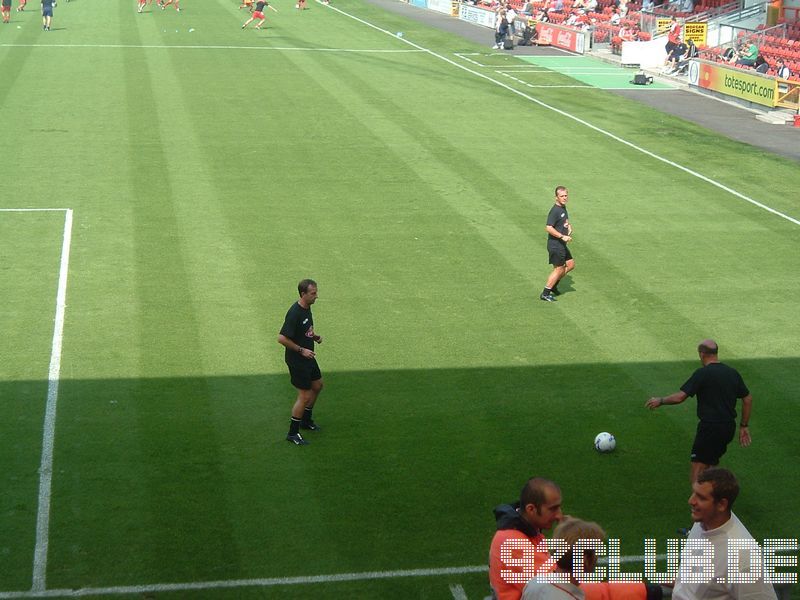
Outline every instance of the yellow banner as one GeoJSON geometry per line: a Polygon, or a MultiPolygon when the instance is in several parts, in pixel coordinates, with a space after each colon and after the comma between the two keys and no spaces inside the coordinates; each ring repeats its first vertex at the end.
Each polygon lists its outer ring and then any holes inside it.
{"type": "Polygon", "coordinates": [[[771,107],[776,105],[778,87],[776,79],[756,74],[752,71],[725,67],[716,63],[711,63],[703,61],[694,61],[689,70],[689,80],[691,84],[727,95],[742,99],[754,103],[771,107]]]}
{"type": "Polygon", "coordinates": [[[665,34],[670,29],[671,23],[671,18],[658,18],[657,21],[657,35],[665,34]]]}
{"type": "Polygon", "coordinates": [[[692,40],[697,46],[703,45],[707,45],[707,40],[708,24],[704,22],[688,22],[684,24],[683,37],[684,41],[692,40]]]}

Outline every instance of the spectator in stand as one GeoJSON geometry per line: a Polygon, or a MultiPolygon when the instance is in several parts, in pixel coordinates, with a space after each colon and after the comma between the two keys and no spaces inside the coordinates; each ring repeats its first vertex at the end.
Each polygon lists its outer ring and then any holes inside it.
{"type": "Polygon", "coordinates": [[[614,26],[619,25],[621,20],[621,16],[619,12],[619,9],[614,9],[614,11],[611,16],[609,20],[609,23],[614,26]]]}
{"type": "Polygon", "coordinates": [[[564,4],[563,0],[555,0],[552,6],[549,10],[548,12],[553,11],[551,12],[562,13],[564,9],[564,4]]]}
{"type": "Polygon", "coordinates": [[[635,37],[634,28],[627,25],[623,25],[617,34],[621,42],[630,41],[634,41],[635,37]]]}
{"type": "Polygon", "coordinates": [[[670,75],[677,75],[685,72],[688,67],[689,60],[697,56],[699,50],[691,39],[681,43],[678,47],[674,49],[670,57],[670,64],[665,74],[670,75]]]}
{"type": "Polygon", "coordinates": [[[769,65],[763,55],[759,54],[756,59],[754,67],[756,72],[763,74],[767,73],[769,69],[769,65]]]}
{"type": "Polygon", "coordinates": [[[687,50],[679,60],[674,73],[685,73],[688,67],[690,60],[697,57],[700,52],[692,40],[690,39],[686,41],[687,50]]]}
{"type": "Polygon", "coordinates": [[[737,50],[733,47],[727,47],[723,52],[721,56],[724,62],[731,64],[733,64],[737,57],[737,50]]]}
{"type": "Polygon", "coordinates": [[[578,22],[579,14],[576,12],[572,12],[562,24],[565,26],[573,27],[577,26],[578,22]]]}
{"type": "Polygon", "coordinates": [[[524,46],[532,46],[536,44],[538,37],[538,33],[536,27],[536,21],[531,18],[525,23],[525,27],[522,33],[522,39],[519,43],[519,45],[524,46]]]}
{"type": "Polygon", "coordinates": [[[574,0],[573,5],[572,3],[572,8],[578,10],[578,9],[582,10],[585,9],[585,0],[574,0]]]}
{"type": "Polygon", "coordinates": [[[532,17],[534,14],[534,4],[532,0],[527,0],[524,4],[521,13],[522,14],[528,17],[532,17]]]}
{"type": "Polygon", "coordinates": [[[681,41],[682,28],[677,18],[672,16],[668,32],[668,40],[665,46],[667,57],[667,63],[673,50],[681,41]]]}
{"type": "Polygon", "coordinates": [[[642,9],[643,12],[652,11],[654,7],[654,1],[652,0],[643,0],[642,9]]]}
{"type": "Polygon", "coordinates": [[[590,12],[596,12],[598,5],[598,0],[586,0],[585,3],[585,9],[587,13],[590,12]]]}
{"type": "Polygon", "coordinates": [[[618,8],[621,18],[625,18],[627,16],[629,8],[628,9],[628,4],[627,0],[620,0],[620,2],[618,8]]]}
{"type": "Polygon", "coordinates": [[[781,79],[789,79],[792,74],[790,69],[785,64],[783,58],[778,58],[776,64],[776,76],[781,79]]]}
{"type": "Polygon", "coordinates": [[[662,72],[663,74],[670,75],[678,71],[678,65],[681,59],[686,55],[688,48],[687,44],[681,42],[676,46],[674,47],[668,56],[666,65],[662,72]]]}
{"type": "Polygon", "coordinates": [[[758,47],[755,43],[749,43],[745,42],[738,53],[735,62],[736,65],[747,66],[751,67],[755,66],[756,61],[759,52],[758,47]]]}
{"type": "Polygon", "coordinates": [[[538,12],[538,13],[535,17],[535,21],[544,23],[549,22],[549,17],[547,12],[543,9],[538,12]]]}

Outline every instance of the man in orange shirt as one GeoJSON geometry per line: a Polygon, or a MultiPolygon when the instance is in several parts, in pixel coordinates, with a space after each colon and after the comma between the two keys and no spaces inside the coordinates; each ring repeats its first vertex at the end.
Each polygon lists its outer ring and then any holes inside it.
{"type": "Polygon", "coordinates": [[[539,550],[534,550],[545,538],[541,531],[549,529],[563,518],[561,507],[561,491],[557,484],[547,479],[535,477],[528,480],[521,491],[519,507],[506,504],[496,507],[494,511],[497,522],[497,529],[490,547],[489,567],[490,583],[497,600],[519,600],[529,577],[525,579],[525,572],[530,572],[534,565],[524,564],[525,559],[532,558],[536,567],[540,567],[550,557],[543,545],[539,550]],[[520,545],[507,556],[501,550],[505,543],[506,548],[515,545],[520,545]],[[526,548],[526,542],[532,545],[526,548]]]}
{"type": "MultiPolygon", "coordinates": [[[[554,481],[536,477],[528,480],[522,490],[518,505],[503,504],[495,508],[494,512],[497,523],[497,530],[492,540],[489,559],[489,578],[495,600],[520,600],[524,589],[529,580],[543,568],[550,555],[543,542],[545,538],[542,532],[552,527],[563,519],[561,490],[554,481]]],[[[660,600],[661,588],[655,585],[648,586],[643,583],[602,583],[584,583],[580,587],[587,600],[660,600]]]]}

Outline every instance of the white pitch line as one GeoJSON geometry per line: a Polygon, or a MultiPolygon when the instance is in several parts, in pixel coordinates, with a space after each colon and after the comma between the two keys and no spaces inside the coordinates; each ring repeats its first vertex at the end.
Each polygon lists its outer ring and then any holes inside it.
{"type": "Polygon", "coordinates": [[[140,45],[118,44],[0,44],[0,47],[49,48],[76,48],[129,49],[180,49],[203,50],[250,50],[273,51],[298,51],[321,52],[366,53],[383,53],[388,54],[417,53],[424,52],[424,50],[396,49],[365,49],[321,48],[281,47],[253,46],[192,45],[140,45]]]}
{"type": "MultiPolygon", "coordinates": [[[[64,589],[0,592],[0,600],[8,600],[20,598],[42,598],[107,596],[131,594],[140,594],[242,588],[250,587],[263,588],[282,586],[305,585],[401,578],[408,577],[431,577],[483,573],[489,572],[486,564],[472,566],[344,573],[326,575],[210,581],[201,582],[170,583],[71,589],[64,589]]],[[[624,556],[619,559],[621,564],[644,561],[644,556],[624,556]]],[[[656,560],[665,560],[666,554],[655,556],[656,560]]],[[[599,563],[604,564],[602,558],[599,563]]]]}
{"type": "Polygon", "coordinates": [[[0,208],[0,212],[65,212],[71,209],[59,208],[0,208]]]}
{"type": "Polygon", "coordinates": [[[574,84],[560,84],[549,85],[533,84],[526,82],[511,75],[497,70],[496,72],[520,84],[532,89],[551,88],[567,88],[598,89],[586,84],[582,84],[578,85],[574,84]]]}
{"type": "Polygon", "coordinates": [[[318,584],[412,577],[425,577],[483,573],[488,571],[488,565],[475,566],[364,572],[334,574],[326,575],[213,581],[106,587],[102,588],[60,589],[23,592],[0,592],[0,599],[25,598],[67,597],[102,596],[132,594],[139,594],[238,588],[253,587],[269,587],[318,584]]]}
{"type": "Polygon", "coordinates": [[[800,220],[762,203],[726,185],[685,166],[659,155],[570,113],[551,105],[496,79],[413,42],[405,37],[397,38],[395,34],[363,19],[329,4],[323,6],[320,0],[315,0],[321,5],[328,9],[336,12],[405,43],[455,67],[487,81],[544,108],[582,125],[621,144],[694,177],[768,212],[795,224],[800,226],[800,220]]]}
{"type": "Polygon", "coordinates": [[[450,584],[449,588],[454,600],[469,600],[464,589],[460,584],[450,584]]]}
{"type": "Polygon", "coordinates": [[[56,301],[56,309],[50,361],[41,460],[35,549],[34,554],[32,591],[43,591],[46,587],[47,556],[49,541],[49,529],[55,425],[61,362],[63,334],[65,315],[67,283],[71,242],[73,215],[72,209],[66,209],[56,301]]]}

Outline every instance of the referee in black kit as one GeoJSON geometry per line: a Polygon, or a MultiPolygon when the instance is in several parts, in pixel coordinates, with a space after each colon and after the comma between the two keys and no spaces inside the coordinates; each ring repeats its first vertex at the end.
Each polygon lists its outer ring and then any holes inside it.
{"type": "Polygon", "coordinates": [[[286,439],[297,446],[309,444],[299,432],[300,428],[313,431],[319,431],[319,426],[313,421],[312,410],[323,386],[322,376],[315,357],[314,343],[322,343],[322,338],[315,333],[311,308],[317,299],[317,283],[311,279],[304,279],[298,283],[299,300],[292,305],[288,311],[278,337],[278,342],[285,347],[285,361],[288,367],[292,384],[299,392],[293,407],[289,432],[286,439]]]}
{"type": "Polygon", "coordinates": [[[752,408],[752,396],[738,371],[720,362],[718,358],[718,345],[714,340],[705,339],[698,346],[698,353],[702,366],[694,372],[678,391],[668,396],[650,398],[645,406],[652,410],[664,405],[679,404],[689,397],[697,396],[697,414],[699,421],[691,453],[690,483],[694,483],[701,472],[712,466],[716,466],[736,434],[736,403],[738,398],[742,398],[742,413],[739,428],[739,441],[741,446],[746,447],[751,443],[749,424],[752,408]]]}
{"type": "Polygon", "coordinates": [[[547,248],[549,256],[549,263],[554,267],[540,296],[541,301],[556,302],[555,296],[560,295],[558,284],[563,277],[575,267],[575,262],[566,244],[572,240],[572,227],[569,222],[569,218],[566,206],[568,199],[568,189],[563,186],[558,186],[555,190],[555,203],[548,214],[546,225],[546,230],[548,234],[547,248]]]}

